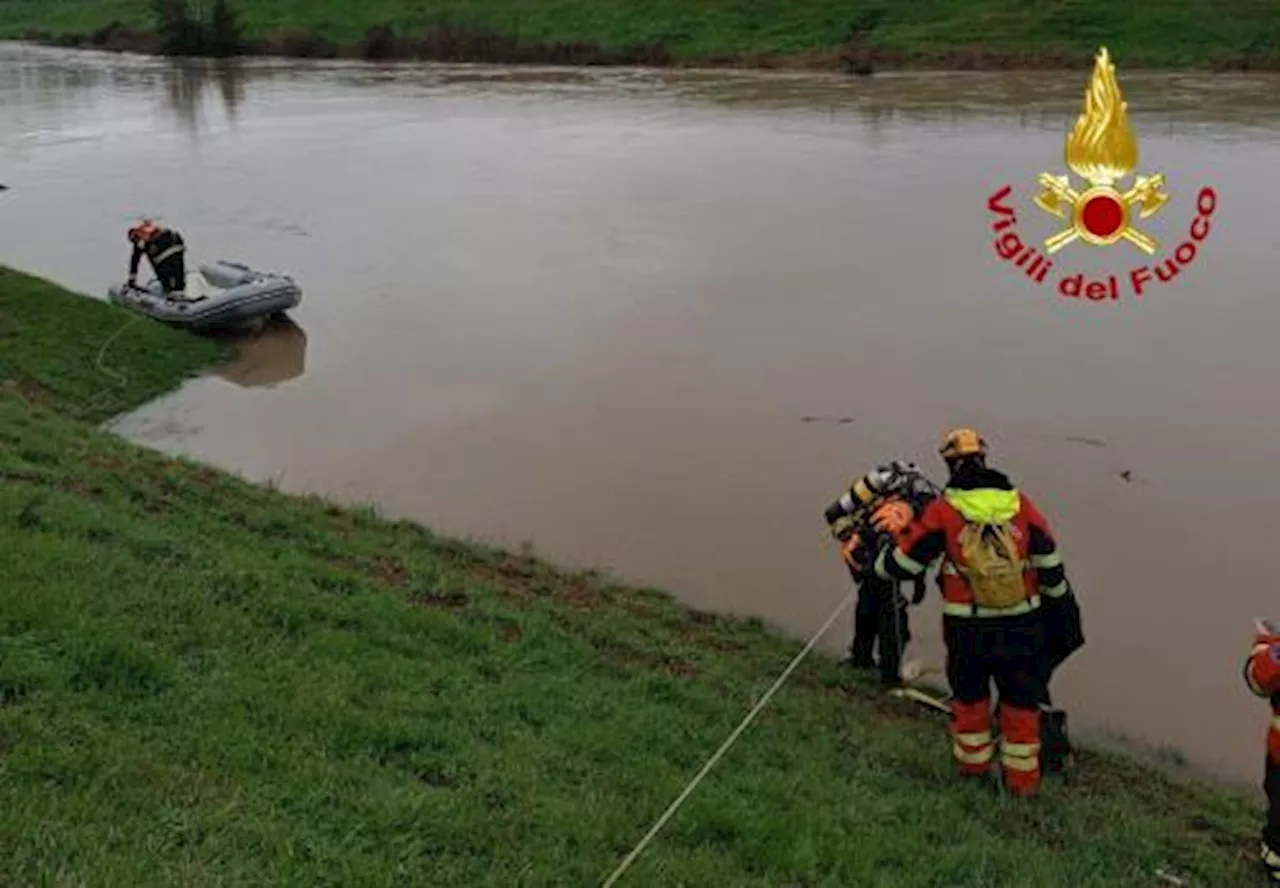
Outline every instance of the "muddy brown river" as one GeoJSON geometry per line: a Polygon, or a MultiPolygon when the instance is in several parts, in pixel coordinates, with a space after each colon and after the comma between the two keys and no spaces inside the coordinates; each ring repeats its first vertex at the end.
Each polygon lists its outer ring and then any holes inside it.
{"type": "MultiPolygon", "coordinates": [[[[1170,202],[1141,228],[1161,241],[1159,259],[1187,239],[1202,184],[1218,195],[1208,235],[1177,279],[1133,297],[1126,274],[1151,260],[1126,243],[1102,250],[1075,243],[1056,254],[1054,273],[1117,274],[1118,298],[1067,299],[996,256],[988,196],[1009,183],[1023,240],[1035,245],[1061,225],[1031,205],[1039,172],[1062,172],[1064,134],[1080,109],[1087,74],[900,74],[858,80],[822,75],[479,68],[265,62],[220,69],[8,45],[0,50],[0,261],[97,295],[125,273],[127,222],[146,212],[182,229],[195,261],[226,258],[296,274],[306,293],[293,321],[249,343],[239,364],[191,384],[116,424],[130,438],[297,490],[376,504],[455,536],[478,538],[667,589],[696,607],[760,615],[798,636],[814,631],[848,591],[848,579],[827,537],[821,510],[856,473],[887,457],[913,458],[940,477],[935,448],[946,426],[973,423],[992,441],[994,462],[1037,500],[1053,524],[1084,609],[1089,645],[1063,668],[1055,692],[1078,728],[1180,750],[1195,764],[1228,779],[1259,780],[1267,709],[1244,689],[1239,671],[1255,615],[1280,618],[1271,560],[1280,530],[1280,304],[1274,279],[1280,79],[1261,76],[1165,76],[1118,71],[1141,147],[1140,170],[1164,172],[1170,202]]],[[[939,661],[938,605],[914,611],[918,654],[939,661]]],[[[833,653],[848,643],[847,617],[825,639],[833,653]]]]}

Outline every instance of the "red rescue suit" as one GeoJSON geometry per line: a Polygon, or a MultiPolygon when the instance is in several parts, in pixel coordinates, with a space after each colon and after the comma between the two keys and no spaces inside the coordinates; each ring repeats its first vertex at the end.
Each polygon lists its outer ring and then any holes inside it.
{"type": "Polygon", "coordinates": [[[1244,678],[1250,690],[1257,696],[1271,699],[1272,715],[1267,736],[1264,787],[1268,800],[1267,820],[1262,833],[1261,857],[1273,885],[1280,885],[1280,635],[1273,632],[1259,632],[1255,639],[1255,643],[1244,667],[1244,678]]]}
{"type": "Polygon", "coordinates": [[[944,635],[947,645],[947,672],[952,691],[950,730],[954,755],[963,774],[984,775],[990,770],[994,749],[991,720],[990,684],[994,679],[999,695],[999,719],[1002,769],[1006,786],[1017,795],[1033,795],[1040,787],[1040,704],[1047,699],[1045,662],[1046,638],[1043,601],[1068,601],[1071,593],[1049,524],[1030,499],[1013,488],[1004,474],[983,467],[949,483],[942,497],[933,500],[899,536],[896,548],[882,550],[875,564],[876,573],[884,578],[905,579],[923,574],[931,563],[941,557],[939,573],[944,602],[944,635]],[[1001,609],[978,607],[964,575],[967,567],[960,540],[961,532],[968,523],[1008,523],[1023,565],[1024,599],[1001,609]]]}

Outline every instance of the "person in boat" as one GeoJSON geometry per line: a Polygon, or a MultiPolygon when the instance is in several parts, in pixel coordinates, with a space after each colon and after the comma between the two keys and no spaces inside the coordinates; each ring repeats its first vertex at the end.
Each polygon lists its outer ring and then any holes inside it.
{"type": "MultiPolygon", "coordinates": [[[[954,755],[962,775],[983,776],[990,772],[994,751],[989,684],[997,685],[1003,784],[1016,796],[1036,794],[1041,782],[1042,708],[1048,700],[1049,654],[1063,642],[1050,637],[1062,631],[1045,613],[1064,601],[1075,602],[1052,531],[1032,500],[1015,488],[1007,476],[986,466],[987,443],[971,428],[948,432],[940,452],[951,474],[943,494],[930,502],[897,536],[896,543],[880,550],[871,569],[886,580],[908,580],[922,575],[934,560],[941,560],[939,582],[942,590],[948,678],[952,691],[950,730],[954,755]]],[[[1068,647],[1075,649],[1084,643],[1078,627],[1068,647]]]]}
{"type": "Polygon", "coordinates": [[[136,287],[136,276],[141,257],[146,255],[167,297],[176,299],[185,297],[185,246],[182,236],[175,230],[158,225],[150,219],[143,219],[128,230],[128,239],[132,246],[127,286],[131,288],[136,287]]]}

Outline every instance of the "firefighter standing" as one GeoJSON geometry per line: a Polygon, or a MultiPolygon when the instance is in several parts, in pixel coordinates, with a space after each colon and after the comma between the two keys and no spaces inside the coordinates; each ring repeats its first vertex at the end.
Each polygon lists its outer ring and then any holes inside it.
{"type": "Polygon", "coordinates": [[[133,247],[129,264],[128,287],[136,287],[136,276],[141,257],[146,255],[166,295],[171,298],[181,298],[185,292],[185,243],[177,231],[156,225],[152,220],[143,220],[129,229],[128,238],[133,247]]]}
{"type": "MultiPolygon", "coordinates": [[[[906,599],[899,590],[899,583],[881,578],[860,569],[858,555],[880,538],[891,538],[905,527],[917,510],[939,493],[912,464],[894,461],[877,467],[854,481],[843,495],[827,507],[824,514],[831,533],[840,545],[842,556],[849,568],[858,589],[854,621],[854,634],[847,662],[856,669],[879,669],[881,684],[890,687],[902,685],[901,669],[904,650],[911,637],[906,599]]],[[[918,579],[915,601],[924,595],[923,578],[918,579]]]]}
{"type": "Polygon", "coordinates": [[[993,679],[999,694],[998,716],[1004,784],[1013,795],[1036,794],[1040,783],[1041,705],[1047,701],[1046,628],[1042,603],[1045,599],[1065,599],[1071,592],[1051,529],[1032,501],[1013,487],[1006,475],[986,467],[986,442],[972,429],[949,432],[940,451],[951,473],[947,486],[899,535],[897,545],[882,549],[875,561],[875,573],[883,578],[901,580],[920,576],[941,555],[940,580],[944,601],[943,629],[947,650],[947,673],[952,692],[950,729],[953,750],[962,774],[980,776],[990,773],[994,748],[991,719],[990,685],[993,679]]]}
{"type": "Polygon", "coordinates": [[[1267,740],[1264,786],[1268,801],[1267,821],[1262,832],[1261,858],[1272,885],[1280,885],[1280,632],[1265,624],[1260,624],[1255,638],[1254,645],[1244,667],[1244,678],[1251,691],[1257,696],[1270,699],[1272,714],[1267,740]]]}

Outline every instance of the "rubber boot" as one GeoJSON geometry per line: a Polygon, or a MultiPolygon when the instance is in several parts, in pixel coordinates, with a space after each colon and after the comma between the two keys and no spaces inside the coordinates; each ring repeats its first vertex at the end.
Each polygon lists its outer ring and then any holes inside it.
{"type": "Polygon", "coordinates": [[[1041,711],[1041,767],[1047,773],[1064,773],[1072,755],[1072,751],[1067,730],[1067,714],[1061,710],[1044,707],[1041,711]]]}

